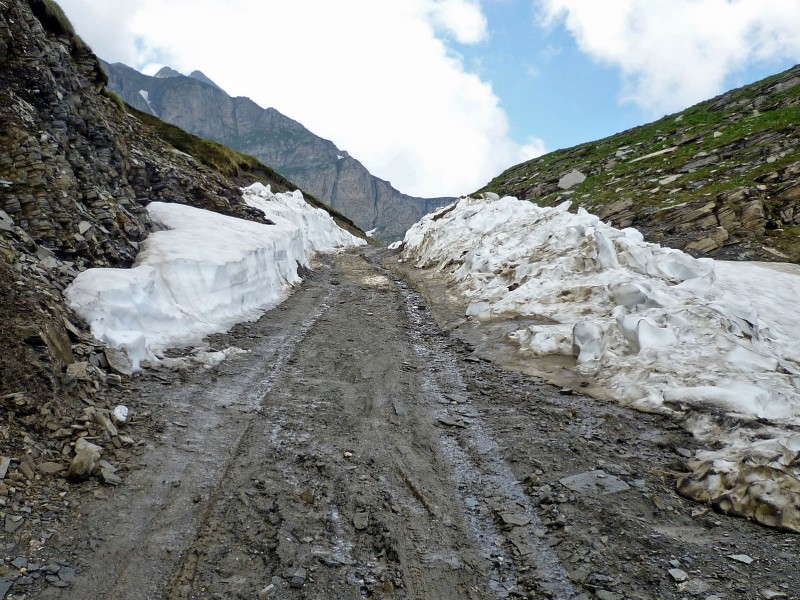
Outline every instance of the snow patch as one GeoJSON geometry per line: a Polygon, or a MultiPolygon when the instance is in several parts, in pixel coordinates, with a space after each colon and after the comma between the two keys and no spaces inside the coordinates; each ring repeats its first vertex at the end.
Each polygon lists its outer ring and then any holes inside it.
{"type": "MultiPolygon", "coordinates": [[[[638,230],[612,228],[584,210],[568,213],[569,203],[547,209],[515,198],[487,195],[480,199],[467,198],[424,218],[406,233],[402,258],[421,268],[438,268],[468,303],[466,314],[476,320],[535,320],[537,325],[522,325],[509,336],[531,358],[555,354],[575,357],[573,370],[596,381],[600,389],[624,404],[643,410],[679,415],[700,414],[725,416],[730,425],[716,431],[716,439],[728,443],[724,448],[704,456],[736,481],[744,460],[766,465],[787,447],[788,430],[779,427],[766,438],[759,427],[738,427],[734,424],[766,419],[787,425],[800,425],[800,318],[795,302],[800,295],[800,269],[696,259],[683,252],[644,242],[638,230]]],[[[800,529],[800,511],[788,501],[782,505],[784,527],[787,517],[800,529]]],[[[795,478],[798,466],[790,467],[797,454],[790,453],[779,463],[795,478]]],[[[709,422],[697,419],[694,434],[704,436],[709,422]]],[[[714,493],[721,498],[726,491],[720,486],[714,493]]]]}
{"type": "MultiPolygon", "coordinates": [[[[253,320],[285,299],[292,287],[300,283],[297,266],[308,267],[311,254],[365,243],[337,226],[328,214],[305,203],[300,192],[273,195],[267,186],[256,184],[244,190],[245,202],[263,211],[275,224],[266,225],[183,205],[153,202],[147,207],[152,223],[164,230],[153,232],[143,243],[132,269],[90,269],[80,274],[64,292],[69,305],[90,324],[93,335],[110,346],[127,350],[136,370],[143,360],[157,362],[165,349],[172,347],[198,345],[205,335],[225,331],[237,322],[253,320]]],[[[208,356],[196,356],[195,362],[210,364],[225,357],[215,353],[208,356]]]]}
{"type": "Polygon", "coordinates": [[[145,101],[150,109],[151,113],[156,116],[156,113],[152,106],[152,105],[149,99],[149,92],[146,90],[139,90],[139,94],[145,101]]]}

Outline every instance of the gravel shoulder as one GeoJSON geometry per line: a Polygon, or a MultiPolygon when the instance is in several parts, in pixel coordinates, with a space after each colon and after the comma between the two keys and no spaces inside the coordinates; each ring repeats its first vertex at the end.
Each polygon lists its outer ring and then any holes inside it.
{"type": "Polygon", "coordinates": [[[249,351],[210,370],[152,371],[134,379],[135,410],[152,414],[158,425],[134,468],[116,490],[87,493],[51,553],[74,567],[77,576],[61,589],[39,578],[13,598],[444,598],[793,598],[799,588],[797,536],[717,514],[676,495],[673,482],[694,442],[680,427],[657,416],[636,413],[573,391],[566,392],[488,360],[480,337],[460,335],[457,311],[429,290],[421,296],[404,278],[407,272],[388,252],[367,249],[324,258],[298,291],[256,323],[243,324],[210,341],[216,348],[234,345],[249,351]],[[436,319],[423,296],[435,301],[436,319]]]}

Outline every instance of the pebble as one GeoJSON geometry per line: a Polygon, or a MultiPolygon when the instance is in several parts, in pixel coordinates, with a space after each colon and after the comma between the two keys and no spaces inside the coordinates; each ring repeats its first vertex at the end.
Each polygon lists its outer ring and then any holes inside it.
{"type": "Polygon", "coordinates": [[[295,588],[302,588],[306,582],[307,574],[307,570],[304,568],[298,568],[293,574],[290,583],[290,587],[295,588]]]}
{"type": "Polygon", "coordinates": [[[58,572],[58,578],[62,581],[69,584],[74,583],[76,577],[76,573],[74,569],[70,567],[62,566],[58,572]]]}
{"type": "Polygon", "coordinates": [[[6,515],[4,528],[6,533],[15,533],[24,523],[23,517],[16,515],[6,515]]]}
{"type": "Polygon", "coordinates": [[[531,522],[530,518],[523,514],[513,513],[500,513],[499,515],[502,522],[506,525],[514,527],[521,527],[527,525],[531,522]]]}
{"type": "Polygon", "coordinates": [[[360,531],[364,530],[368,527],[369,521],[369,513],[361,511],[354,513],[353,522],[354,526],[356,530],[360,531]]]}
{"type": "Polygon", "coordinates": [[[674,568],[668,571],[669,574],[675,582],[680,583],[684,582],[688,580],[688,574],[684,571],[680,569],[674,568]]]}

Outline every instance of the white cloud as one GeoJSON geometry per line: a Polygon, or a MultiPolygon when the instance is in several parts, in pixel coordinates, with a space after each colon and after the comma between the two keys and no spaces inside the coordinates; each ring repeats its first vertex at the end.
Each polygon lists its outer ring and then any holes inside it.
{"type": "Polygon", "coordinates": [[[522,146],[522,150],[525,160],[529,160],[544,155],[547,151],[544,140],[533,137],[528,139],[527,143],[522,146]]]}
{"type": "Polygon", "coordinates": [[[791,59],[800,61],[800,2],[795,0],[640,0],[539,0],[547,24],[563,23],[575,38],[581,50],[602,63],[620,68],[624,79],[623,101],[632,101],[655,115],[680,109],[717,94],[725,89],[726,77],[756,62],[791,59]]]}
{"type": "Polygon", "coordinates": [[[141,66],[163,62],[185,73],[198,68],[232,95],[247,95],[263,106],[272,106],[351,153],[375,173],[406,193],[430,196],[463,194],[477,189],[503,169],[527,157],[522,148],[510,138],[507,118],[490,84],[467,70],[460,57],[451,51],[441,36],[466,44],[479,42],[487,37],[487,25],[478,0],[292,0],[230,0],[222,4],[214,0],[134,0],[105,2],[101,11],[93,0],[61,0],[62,6],[82,36],[103,59],[141,66]]]}
{"type": "Polygon", "coordinates": [[[486,38],[488,28],[486,18],[481,10],[480,3],[475,0],[439,0],[432,3],[430,9],[435,23],[453,35],[458,42],[465,44],[474,44],[482,41],[486,38]]]}

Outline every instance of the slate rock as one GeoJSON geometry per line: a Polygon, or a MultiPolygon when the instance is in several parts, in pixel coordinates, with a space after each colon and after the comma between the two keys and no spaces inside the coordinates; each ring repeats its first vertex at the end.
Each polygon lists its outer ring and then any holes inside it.
{"type": "Polygon", "coordinates": [[[602,470],[593,470],[595,471],[586,472],[563,478],[559,480],[562,485],[575,492],[584,493],[592,493],[602,495],[606,495],[629,490],[630,486],[624,481],[617,477],[609,474],[602,470]]]}
{"type": "Polygon", "coordinates": [[[104,353],[110,369],[118,375],[131,376],[133,372],[133,365],[125,349],[109,348],[104,349],[104,353]]]}

